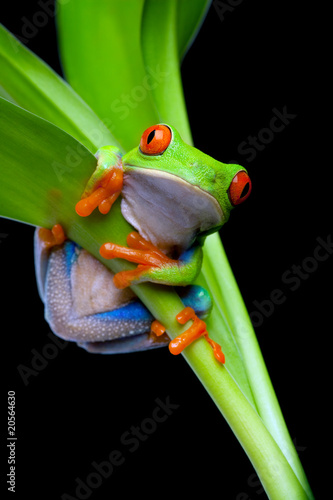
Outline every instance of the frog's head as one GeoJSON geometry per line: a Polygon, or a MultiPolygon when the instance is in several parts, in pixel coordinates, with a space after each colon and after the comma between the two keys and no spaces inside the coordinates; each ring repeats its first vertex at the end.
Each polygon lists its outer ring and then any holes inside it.
{"type": "Polygon", "coordinates": [[[246,170],[238,164],[225,164],[214,159],[184,142],[177,131],[171,125],[159,124],[148,128],[142,135],[139,147],[132,150],[123,157],[124,174],[134,172],[149,175],[149,182],[156,178],[156,185],[160,184],[162,178],[168,187],[168,191],[180,193],[182,204],[190,210],[205,214],[199,230],[200,233],[208,234],[217,230],[228,220],[231,211],[234,206],[238,205],[247,199],[251,190],[251,182],[246,170]]]}

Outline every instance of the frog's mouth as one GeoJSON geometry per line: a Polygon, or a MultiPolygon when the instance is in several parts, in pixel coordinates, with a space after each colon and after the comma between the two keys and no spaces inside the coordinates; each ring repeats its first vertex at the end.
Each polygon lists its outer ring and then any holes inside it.
{"type": "Polygon", "coordinates": [[[191,246],[197,235],[208,231],[213,228],[223,224],[225,216],[217,200],[207,192],[175,175],[167,172],[154,169],[143,168],[126,165],[127,169],[124,174],[124,185],[122,193],[122,212],[125,219],[139,231],[141,235],[167,253],[176,251],[180,252],[191,246]]]}

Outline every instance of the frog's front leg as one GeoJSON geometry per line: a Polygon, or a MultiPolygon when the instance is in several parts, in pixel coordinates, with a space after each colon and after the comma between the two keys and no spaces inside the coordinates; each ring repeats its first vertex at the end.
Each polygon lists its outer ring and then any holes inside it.
{"type": "Polygon", "coordinates": [[[117,288],[125,288],[133,284],[137,284],[148,281],[156,283],[178,286],[186,286],[194,281],[200,270],[202,262],[202,249],[200,245],[195,245],[181,254],[178,260],[172,259],[168,257],[155,246],[143,238],[137,232],[133,232],[128,235],[127,240],[128,248],[111,243],[106,243],[101,246],[100,253],[105,259],[120,258],[139,264],[136,269],[128,271],[122,271],[116,274],[114,278],[114,282],[117,288]]]}
{"type": "Polygon", "coordinates": [[[113,204],[119,196],[122,189],[123,181],[122,156],[120,150],[113,146],[106,146],[99,149],[96,154],[97,162],[97,167],[89,180],[82,195],[81,200],[77,203],[75,208],[78,215],[85,217],[91,214],[97,206],[102,214],[107,214],[113,204]]]}

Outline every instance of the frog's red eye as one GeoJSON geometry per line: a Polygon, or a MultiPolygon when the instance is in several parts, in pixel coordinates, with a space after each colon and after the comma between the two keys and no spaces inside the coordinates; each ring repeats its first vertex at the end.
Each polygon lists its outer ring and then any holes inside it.
{"type": "Polygon", "coordinates": [[[233,206],[239,205],[247,199],[251,193],[252,185],[250,178],[245,171],[240,171],[233,178],[228,190],[229,196],[230,201],[233,206]]]}
{"type": "Polygon", "coordinates": [[[171,132],[170,128],[165,125],[154,125],[145,130],[141,138],[140,144],[140,148],[143,153],[149,155],[157,155],[161,154],[166,150],[169,145],[171,141],[171,132]]]}

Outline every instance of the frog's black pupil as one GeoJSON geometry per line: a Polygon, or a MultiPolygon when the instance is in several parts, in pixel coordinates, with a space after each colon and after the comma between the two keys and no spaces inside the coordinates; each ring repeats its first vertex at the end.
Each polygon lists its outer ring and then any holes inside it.
{"type": "Polygon", "coordinates": [[[155,130],[152,130],[148,136],[147,140],[147,144],[149,144],[153,139],[155,135],[155,130]]]}
{"type": "Polygon", "coordinates": [[[244,187],[241,194],[240,198],[243,198],[248,193],[249,189],[249,181],[244,187]]]}

